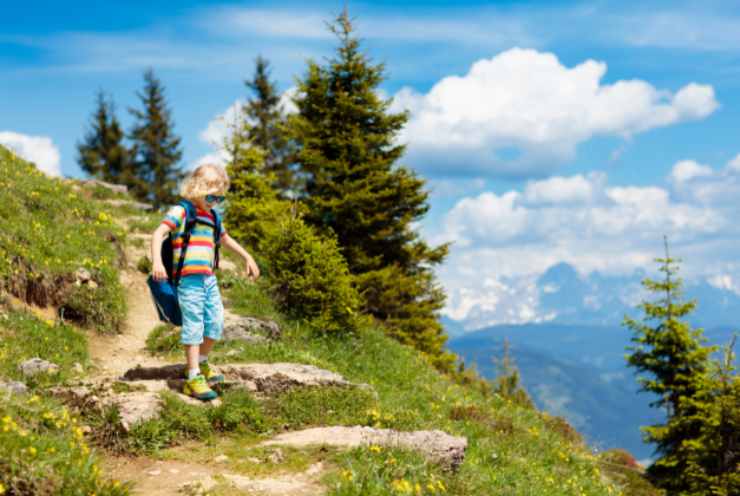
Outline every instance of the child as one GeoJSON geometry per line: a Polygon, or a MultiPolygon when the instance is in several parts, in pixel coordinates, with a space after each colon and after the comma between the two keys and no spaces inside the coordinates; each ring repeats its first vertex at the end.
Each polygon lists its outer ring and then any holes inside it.
{"type": "MultiPolygon", "coordinates": [[[[224,201],[224,196],[229,186],[229,179],[223,167],[211,164],[205,164],[196,168],[183,182],[179,194],[195,206],[198,220],[192,231],[185,258],[177,291],[179,304],[183,320],[181,332],[181,342],[185,347],[187,363],[187,377],[183,393],[204,401],[213,399],[218,395],[209,387],[223,381],[223,377],[214,373],[208,365],[208,355],[215,342],[220,339],[223,327],[223,306],[213,269],[214,257],[214,237],[215,221],[210,211],[224,201]]],[[[152,275],[155,280],[163,280],[168,278],[162,259],[161,252],[162,244],[169,232],[176,232],[173,241],[173,260],[176,267],[185,230],[187,212],[183,206],[178,205],[171,208],[152,236],[151,251],[153,264],[152,275]]],[[[253,280],[259,277],[259,269],[251,256],[232,238],[228,235],[222,225],[221,244],[241,256],[244,260],[248,277],[253,280]]]]}

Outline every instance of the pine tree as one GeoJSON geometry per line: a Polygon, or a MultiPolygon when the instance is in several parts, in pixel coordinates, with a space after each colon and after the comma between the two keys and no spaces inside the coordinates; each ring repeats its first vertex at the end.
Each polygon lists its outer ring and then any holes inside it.
{"type": "Polygon", "coordinates": [[[102,90],[97,93],[96,102],[97,106],[90,120],[90,127],[84,138],[83,142],[77,144],[78,156],[77,160],[83,170],[91,176],[105,181],[132,186],[136,178],[129,152],[123,144],[124,134],[115,113],[115,106],[111,99],[107,97],[102,90]]]}
{"type": "Polygon", "coordinates": [[[304,195],[308,210],[307,221],[326,231],[335,233],[365,301],[365,309],[385,325],[391,335],[422,350],[441,368],[450,370],[453,358],[442,350],[447,336],[436,317],[444,302],[444,294],[435,283],[431,268],[446,256],[447,245],[430,248],[410,226],[429,210],[423,180],[406,168],[397,164],[405,147],[396,143],[396,137],[408,119],[407,113],[389,113],[391,100],[383,100],[376,90],[384,78],[384,64],[373,64],[360,50],[346,9],[329,27],[340,41],[336,55],[323,66],[311,61],[306,74],[299,83],[296,104],[299,112],[289,117],[290,136],[297,148],[295,160],[306,179],[304,195]]]}
{"type": "Polygon", "coordinates": [[[703,421],[698,417],[699,405],[705,392],[708,379],[709,357],[715,348],[704,346],[705,339],[701,329],[694,329],[682,319],[689,315],[695,308],[696,302],[682,300],[682,281],[677,276],[678,260],[670,257],[667,240],[665,246],[665,257],[656,259],[664,276],[663,280],[644,279],[643,285],[647,290],[661,296],[655,301],[644,301],[640,306],[645,316],[639,321],[626,316],[623,324],[633,331],[632,342],[636,344],[629,348],[628,364],[642,374],[638,379],[643,391],[655,394],[657,398],[651,406],[665,409],[667,416],[666,423],[643,427],[645,441],[654,444],[658,459],[648,470],[649,475],[658,486],[668,490],[670,494],[677,494],[687,489],[687,478],[688,460],[682,444],[699,438],[703,421]]]}
{"type": "Polygon", "coordinates": [[[502,357],[494,360],[497,370],[497,374],[493,382],[493,390],[502,397],[510,400],[516,404],[530,409],[535,407],[521,382],[520,372],[511,355],[510,344],[508,339],[504,339],[502,357]]]}
{"type": "Polygon", "coordinates": [[[740,494],[740,415],[740,377],[736,372],[734,348],[735,336],[726,347],[721,360],[713,360],[711,374],[702,377],[700,393],[689,401],[695,416],[691,420],[700,425],[699,436],[695,439],[686,440],[680,445],[681,457],[687,460],[686,469],[683,475],[687,488],[682,494],[698,495],[729,496],[740,494]]]}
{"type": "Polygon", "coordinates": [[[133,143],[134,159],[143,185],[133,191],[140,199],[152,202],[156,209],[176,201],[175,188],[184,175],[178,163],[183,155],[180,146],[180,138],[174,135],[171,114],[165,100],[164,87],[151,68],[144,72],[145,85],[143,91],[137,94],[143,106],[143,110],[129,109],[136,121],[129,135],[133,143]]]}
{"type": "Polygon", "coordinates": [[[283,193],[288,194],[295,188],[293,173],[290,167],[289,151],[289,142],[286,137],[284,109],[281,103],[281,98],[275,82],[270,80],[269,62],[261,56],[255,60],[255,71],[251,80],[245,81],[245,85],[250,89],[253,95],[243,107],[245,134],[253,144],[263,150],[264,156],[265,168],[267,172],[273,175],[274,186],[283,193]]]}

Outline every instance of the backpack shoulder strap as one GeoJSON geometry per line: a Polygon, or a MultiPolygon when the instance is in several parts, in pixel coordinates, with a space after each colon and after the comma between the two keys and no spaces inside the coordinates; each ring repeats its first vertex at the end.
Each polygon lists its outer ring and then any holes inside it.
{"type": "Polygon", "coordinates": [[[175,286],[179,285],[181,275],[185,260],[186,253],[189,243],[192,231],[196,222],[196,214],[194,205],[189,200],[183,200],[178,203],[185,209],[186,216],[185,217],[185,227],[183,237],[183,243],[181,249],[176,271],[174,277],[174,282],[175,286]]]}
{"type": "Polygon", "coordinates": [[[220,216],[216,210],[212,208],[211,213],[214,219],[214,269],[219,269],[219,251],[221,242],[222,228],[222,224],[220,216]]]}

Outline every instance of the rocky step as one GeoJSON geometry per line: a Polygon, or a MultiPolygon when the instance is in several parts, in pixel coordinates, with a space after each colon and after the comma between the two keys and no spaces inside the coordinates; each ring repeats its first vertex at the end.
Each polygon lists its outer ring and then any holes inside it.
{"type": "MultiPolygon", "coordinates": [[[[121,427],[127,431],[136,424],[159,416],[163,406],[160,392],[170,390],[183,401],[193,405],[208,407],[221,405],[220,397],[205,403],[181,393],[184,383],[185,366],[181,364],[170,364],[158,366],[138,366],[129,370],[118,380],[111,378],[102,378],[78,385],[53,388],[52,393],[68,403],[82,409],[94,409],[101,411],[108,407],[116,407],[120,413],[121,427]]],[[[274,394],[296,387],[371,387],[364,384],[355,384],[348,381],[339,374],[310,365],[291,363],[254,363],[250,364],[231,364],[214,366],[215,370],[223,374],[226,380],[222,388],[243,388],[255,393],[274,394]]]]}
{"type": "Polygon", "coordinates": [[[418,451],[429,460],[454,470],[458,468],[464,458],[467,445],[467,438],[451,435],[439,430],[427,430],[404,432],[391,429],[379,429],[362,426],[333,426],[331,427],[321,427],[283,433],[260,444],[264,446],[282,445],[301,448],[314,445],[344,448],[351,448],[367,445],[376,445],[386,447],[395,447],[418,451]]]}
{"type": "MultiPolygon", "coordinates": [[[[326,387],[330,386],[349,387],[370,387],[366,385],[351,383],[339,374],[310,365],[294,363],[252,363],[250,364],[229,364],[213,366],[214,370],[224,375],[225,379],[225,387],[242,387],[251,391],[269,394],[278,393],[294,387],[326,387]]],[[[167,382],[171,388],[177,389],[182,387],[185,373],[184,364],[174,364],[165,366],[145,367],[138,366],[129,370],[122,376],[125,381],[147,381],[158,380],[167,382]]]]}

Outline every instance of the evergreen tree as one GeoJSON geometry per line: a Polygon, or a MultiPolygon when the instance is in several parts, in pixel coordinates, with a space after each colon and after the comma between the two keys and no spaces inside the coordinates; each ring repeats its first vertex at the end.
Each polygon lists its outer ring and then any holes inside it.
{"type": "Polygon", "coordinates": [[[493,390],[502,397],[510,400],[518,405],[534,409],[534,404],[521,383],[521,379],[520,372],[511,355],[510,344],[508,340],[504,338],[502,358],[494,360],[497,370],[497,375],[493,381],[493,390]]]}
{"type": "Polygon", "coordinates": [[[275,82],[270,80],[269,62],[261,56],[256,59],[254,75],[251,80],[245,81],[245,85],[252,91],[253,97],[248,100],[243,109],[245,130],[245,134],[252,144],[261,148],[264,154],[265,170],[272,175],[275,187],[283,193],[289,193],[294,189],[294,183],[293,172],[290,167],[289,146],[285,131],[285,118],[281,101],[275,82]]]}
{"type": "Polygon", "coordinates": [[[411,227],[429,208],[423,180],[397,163],[405,148],[395,143],[396,137],[408,119],[407,113],[389,113],[391,101],[380,98],[376,89],[384,78],[384,64],[374,64],[361,52],[346,10],[329,27],[340,40],[336,55],[323,66],[311,61],[306,74],[299,83],[296,104],[299,112],[289,117],[290,136],[297,148],[295,160],[306,179],[304,195],[308,210],[307,221],[326,231],[335,233],[366,304],[364,309],[385,324],[390,334],[428,354],[436,365],[446,370],[451,370],[452,356],[442,350],[446,337],[436,317],[444,302],[444,295],[434,281],[430,267],[441,262],[447,253],[447,245],[430,248],[411,227]]]}
{"type": "Polygon", "coordinates": [[[638,380],[643,390],[658,396],[651,406],[666,409],[667,423],[643,427],[645,442],[654,443],[659,459],[648,469],[648,473],[656,484],[674,494],[687,490],[688,459],[682,444],[699,438],[702,427],[702,419],[698,416],[708,380],[709,356],[715,349],[703,345],[705,340],[701,329],[693,329],[683,319],[694,310],[696,302],[682,300],[682,280],[676,276],[678,269],[678,260],[670,257],[667,240],[665,246],[665,257],[656,259],[664,276],[663,280],[645,279],[642,284],[648,291],[660,295],[656,301],[646,301],[639,305],[645,315],[640,321],[625,316],[624,324],[633,331],[633,346],[629,348],[628,364],[642,374],[638,380]]]}
{"type": "Polygon", "coordinates": [[[90,128],[85,135],[83,142],[77,144],[78,156],[77,160],[82,169],[92,177],[110,182],[132,186],[137,178],[128,150],[123,144],[124,134],[116,117],[114,104],[111,99],[106,97],[103,91],[99,91],[96,98],[96,108],[90,120],[90,128]]]}
{"type": "Polygon", "coordinates": [[[740,494],[740,415],[740,376],[736,373],[734,347],[735,337],[725,349],[723,359],[714,361],[711,374],[702,377],[700,393],[690,400],[692,411],[696,413],[691,420],[700,424],[699,436],[695,439],[685,440],[681,445],[681,456],[687,458],[686,469],[683,475],[687,488],[682,494],[697,495],[730,496],[740,494]]]}
{"type": "Polygon", "coordinates": [[[172,203],[176,200],[175,189],[184,175],[178,163],[182,156],[179,138],[173,132],[174,125],[170,111],[166,104],[163,85],[156,77],[152,69],[148,69],[144,74],[145,85],[143,91],[137,94],[141,101],[143,110],[128,109],[136,120],[129,136],[133,143],[134,158],[140,178],[143,182],[142,186],[133,191],[140,199],[153,202],[155,208],[172,203]]]}

